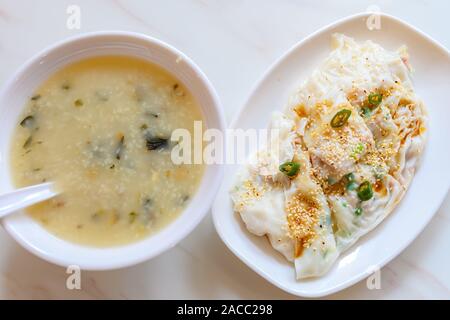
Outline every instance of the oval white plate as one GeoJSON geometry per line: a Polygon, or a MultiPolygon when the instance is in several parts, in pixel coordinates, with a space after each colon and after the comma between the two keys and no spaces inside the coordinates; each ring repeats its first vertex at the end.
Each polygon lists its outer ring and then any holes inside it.
{"type": "Polygon", "coordinates": [[[271,247],[265,237],[257,237],[250,234],[232,208],[229,193],[238,165],[229,165],[226,169],[225,179],[213,206],[213,216],[216,229],[224,242],[238,257],[257,273],[278,287],[295,295],[309,297],[319,297],[339,291],[368,276],[374,269],[382,267],[395,257],[413,241],[434,215],[449,189],[450,173],[448,166],[450,162],[449,141],[450,135],[448,97],[450,90],[450,55],[448,51],[428,36],[396,18],[380,13],[381,29],[370,31],[365,24],[370,13],[363,13],[339,21],[315,33],[296,45],[271,67],[255,87],[248,100],[232,124],[232,128],[266,128],[271,114],[274,110],[283,108],[294,90],[319,64],[330,53],[330,41],[332,33],[339,32],[361,41],[370,39],[393,51],[403,44],[408,45],[412,65],[415,69],[414,78],[415,89],[428,107],[430,117],[428,139],[421,165],[405,197],[395,211],[374,230],[361,239],[338,259],[331,271],[322,277],[309,280],[296,280],[293,266],[271,247]]]}

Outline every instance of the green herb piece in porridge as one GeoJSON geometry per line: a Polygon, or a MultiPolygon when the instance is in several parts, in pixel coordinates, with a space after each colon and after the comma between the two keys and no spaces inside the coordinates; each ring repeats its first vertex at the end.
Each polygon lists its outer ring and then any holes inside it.
{"type": "Polygon", "coordinates": [[[84,103],[82,99],[76,99],[74,102],[75,107],[81,107],[85,104],[84,103]]]}
{"type": "Polygon", "coordinates": [[[149,134],[146,134],[145,138],[146,140],[146,146],[149,151],[158,150],[166,148],[168,145],[168,138],[155,137],[149,134]]]}

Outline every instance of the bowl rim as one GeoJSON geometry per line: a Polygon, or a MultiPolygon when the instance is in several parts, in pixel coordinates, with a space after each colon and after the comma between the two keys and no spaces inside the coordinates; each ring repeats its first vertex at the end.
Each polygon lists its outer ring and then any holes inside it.
{"type": "MultiPolygon", "coordinates": [[[[215,127],[225,133],[226,125],[224,113],[216,90],[201,69],[185,54],[168,43],[142,33],[129,31],[113,30],[100,31],[88,32],[57,41],[41,50],[23,63],[6,81],[0,90],[0,100],[12,90],[17,80],[25,76],[42,58],[55,51],[61,50],[66,46],[81,41],[104,37],[114,37],[129,38],[130,40],[146,42],[177,56],[193,71],[208,94],[213,103],[201,109],[211,109],[216,119],[215,127]]],[[[102,248],[74,243],[55,236],[43,228],[50,238],[55,238],[66,243],[74,248],[78,247],[82,250],[96,251],[115,250],[121,250],[134,245],[141,244],[145,241],[152,238],[176,222],[186,211],[195,209],[197,213],[189,223],[181,225],[177,234],[162,242],[158,248],[147,254],[143,254],[138,257],[128,255],[123,257],[118,261],[108,263],[95,261],[77,263],[81,269],[96,271],[120,269],[141,263],[155,257],[173,247],[193,231],[208,213],[211,207],[221,183],[224,172],[224,166],[215,164],[211,165],[206,165],[205,172],[201,180],[199,187],[205,182],[208,166],[211,167],[212,181],[208,181],[208,196],[194,208],[192,202],[180,213],[176,219],[156,233],[141,240],[123,245],[102,248]]],[[[49,253],[39,248],[39,244],[33,243],[22,237],[21,233],[15,229],[15,222],[7,218],[0,219],[0,223],[12,238],[28,251],[47,261],[60,266],[66,267],[75,264],[66,258],[49,253]]],[[[9,170],[10,160],[5,160],[3,165],[9,170]]],[[[26,218],[35,223],[30,216],[26,218]]],[[[122,56],[130,56],[128,53],[122,56]]],[[[171,75],[173,72],[168,71],[171,75]]]]}

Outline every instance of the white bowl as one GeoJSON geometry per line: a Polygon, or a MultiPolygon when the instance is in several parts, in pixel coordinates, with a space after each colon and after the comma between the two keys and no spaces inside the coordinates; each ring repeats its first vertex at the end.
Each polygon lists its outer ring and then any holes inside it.
{"type": "MultiPolygon", "coordinates": [[[[73,38],[59,43],[40,53],[25,64],[12,78],[0,93],[0,127],[2,128],[0,138],[0,193],[13,189],[9,169],[9,156],[11,136],[18,122],[18,118],[26,102],[41,83],[58,69],[70,63],[89,57],[107,55],[127,55],[147,60],[160,65],[185,84],[198,101],[204,116],[204,128],[215,128],[224,131],[225,123],[216,93],[209,81],[199,68],[186,56],[174,48],[160,41],[141,34],[114,31],[92,33],[73,38]]],[[[1,221],[8,233],[24,247],[41,258],[62,266],[77,265],[86,270],[104,270],[125,267],[147,260],[174,246],[192,231],[205,215],[210,207],[222,177],[222,167],[218,165],[208,165],[198,191],[188,206],[176,220],[159,232],[139,242],[123,246],[104,248],[99,248],[77,245],[58,238],[48,232],[39,224],[23,212],[11,215],[1,221]]]]}
{"type": "Polygon", "coordinates": [[[267,238],[254,236],[248,232],[238,216],[234,214],[229,194],[238,166],[230,166],[226,171],[224,181],[213,206],[213,215],[215,226],[224,243],[243,261],[256,272],[275,285],[286,291],[299,296],[315,297],[327,295],[350,286],[383,266],[396,256],[414,240],[434,215],[449,189],[450,172],[448,168],[450,161],[449,139],[450,135],[448,97],[450,90],[450,55],[448,51],[428,36],[396,18],[380,13],[381,29],[370,31],[367,27],[366,22],[371,13],[363,13],[339,21],[318,31],[293,47],[273,65],[256,85],[249,98],[232,124],[231,128],[266,128],[271,114],[276,107],[283,108],[287,103],[289,97],[302,80],[308,76],[330,52],[331,35],[337,31],[353,37],[360,41],[370,39],[380,44],[387,49],[394,50],[404,43],[408,46],[412,65],[415,70],[413,77],[415,89],[428,108],[430,120],[429,124],[428,139],[420,166],[403,200],[387,219],[374,230],[362,238],[350,249],[342,254],[331,270],[322,277],[306,280],[295,280],[294,265],[289,263],[269,245],[267,238]]]}

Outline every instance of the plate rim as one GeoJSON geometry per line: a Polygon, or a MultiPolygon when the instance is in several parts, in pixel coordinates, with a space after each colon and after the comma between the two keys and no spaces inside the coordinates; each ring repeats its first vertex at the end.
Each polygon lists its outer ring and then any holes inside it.
{"type": "MultiPolygon", "coordinates": [[[[325,33],[338,26],[353,20],[367,17],[373,14],[376,14],[383,18],[389,19],[409,29],[413,32],[424,38],[446,54],[447,57],[450,61],[450,52],[447,48],[432,37],[408,23],[397,17],[383,12],[360,12],[339,19],[320,28],[297,42],[288,49],[271,64],[262,74],[255,83],[244,101],[238,109],[228,128],[233,130],[256,91],[265,80],[283,61],[287,57],[294,51],[305,44],[312,39],[321,34],[325,33]]],[[[333,287],[318,290],[311,292],[306,292],[302,290],[294,289],[279,282],[264,270],[249,260],[237,249],[229,242],[227,237],[222,231],[220,226],[221,222],[219,218],[218,208],[220,200],[219,196],[225,183],[223,179],[221,186],[212,206],[212,214],[214,226],[222,241],[233,254],[237,257],[248,267],[270,283],[275,286],[286,292],[300,297],[313,298],[318,298],[330,295],[343,290],[359,282],[370,274],[362,272],[348,278],[340,284],[333,287]]],[[[381,261],[377,265],[382,268],[391,261],[398,256],[420,235],[439,209],[449,192],[448,188],[433,207],[431,212],[433,212],[418,230],[416,235],[412,237],[402,246],[398,247],[393,254],[387,256],[381,261]]]]}

